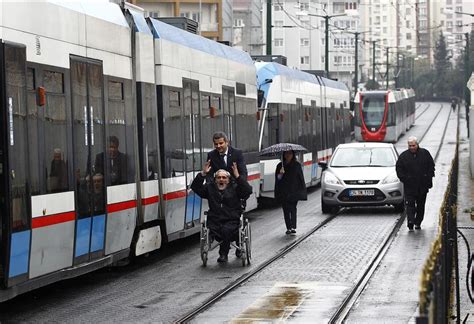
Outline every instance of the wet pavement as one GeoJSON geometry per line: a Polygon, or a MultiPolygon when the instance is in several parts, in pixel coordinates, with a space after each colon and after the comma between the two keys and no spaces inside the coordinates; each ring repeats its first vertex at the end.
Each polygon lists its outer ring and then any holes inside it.
{"type": "MultiPolygon", "coordinates": [[[[402,226],[397,236],[379,267],[349,314],[347,323],[403,323],[414,322],[418,312],[420,281],[423,265],[429,254],[432,243],[435,239],[438,232],[439,214],[440,207],[443,200],[452,160],[455,153],[457,115],[451,115],[445,140],[436,163],[435,177],[433,181],[433,188],[428,192],[425,215],[420,231],[409,232],[406,226],[402,226]]],[[[436,138],[431,132],[440,132],[444,129],[440,127],[433,127],[425,137],[427,139],[419,143],[421,147],[427,148],[434,157],[438,143],[431,139],[436,138]]],[[[447,103],[441,116],[437,119],[446,121],[445,116],[450,108],[447,103]]],[[[406,145],[402,138],[398,145],[406,145]]]]}
{"type": "MultiPolygon", "coordinates": [[[[278,207],[260,209],[249,214],[252,225],[252,249],[253,261],[250,267],[242,267],[231,251],[228,265],[216,264],[217,251],[211,252],[207,267],[203,267],[199,254],[199,239],[192,237],[152,254],[147,258],[139,258],[136,263],[119,270],[105,269],[71,280],[55,284],[21,296],[0,306],[0,321],[29,322],[72,322],[76,323],[143,322],[170,323],[201,304],[208,298],[236,279],[255,268],[327,218],[321,211],[319,189],[312,189],[307,200],[298,204],[298,234],[286,236],[282,212],[278,207]]],[[[388,207],[367,209],[361,208],[344,210],[338,219],[329,223],[301,246],[293,250],[271,268],[261,273],[193,321],[199,323],[231,323],[268,322],[322,323],[327,321],[374,255],[374,251],[388,235],[400,216],[388,207]]],[[[413,322],[417,314],[421,269],[437,231],[438,214],[455,148],[455,118],[453,114],[437,163],[433,189],[429,193],[422,230],[409,233],[403,225],[384,258],[358,299],[348,317],[349,323],[402,323],[413,322]]],[[[474,200],[474,186],[467,169],[467,140],[461,136],[460,174],[459,209],[464,211],[474,200]]],[[[428,127],[428,122],[439,109],[441,103],[431,103],[430,108],[419,117],[409,134],[420,137],[428,127]]],[[[421,144],[433,153],[437,145],[435,138],[443,131],[441,125],[448,119],[448,110],[442,109],[436,127],[428,133],[421,144]]],[[[467,260],[467,251],[463,241],[459,238],[459,255],[461,287],[465,287],[465,268],[467,260]]],[[[461,319],[470,313],[469,321],[473,318],[471,305],[465,290],[461,291],[461,319]]],[[[459,223],[467,227],[474,226],[469,214],[458,211],[459,223]]],[[[396,146],[399,152],[406,149],[406,134],[396,146]]],[[[474,237],[467,229],[463,232],[470,238],[471,252],[474,248],[474,237]]]]}

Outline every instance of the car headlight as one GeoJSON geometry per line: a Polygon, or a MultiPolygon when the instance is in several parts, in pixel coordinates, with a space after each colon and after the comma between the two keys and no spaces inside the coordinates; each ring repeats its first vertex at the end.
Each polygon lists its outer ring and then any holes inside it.
{"type": "Polygon", "coordinates": [[[341,186],[341,183],[337,177],[333,174],[329,172],[326,172],[324,178],[324,182],[327,184],[340,184],[341,186]]]}
{"type": "Polygon", "coordinates": [[[385,178],[381,183],[384,184],[388,184],[395,183],[399,182],[399,180],[397,176],[396,172],[393,172],[385,178]]]}

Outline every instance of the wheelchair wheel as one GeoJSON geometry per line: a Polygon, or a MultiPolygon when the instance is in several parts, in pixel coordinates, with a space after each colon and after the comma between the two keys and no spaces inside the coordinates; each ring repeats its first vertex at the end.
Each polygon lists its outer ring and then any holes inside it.
{"type": "Polygon", "coordinates": [[[245,226],[243,226],[239,229],[240,233],[239,242],[239,247],[241,252],[241,256],[240,257],[242,262],[242,266],[245,266],[246,264],[247,257],[246,255],[247,251],[246,242],[247,244],[246,237],[246,231],[245,226]]]}
{"type": "Polygon", "coordinates": [[[245,244],[246,250],[246,256],[248,265],[250,265],[251,261],[251,227],[249,222],[247,220],[246,233],[246,246],[245,244]]]}
{"type": "Polygon", "coordinates": [[[207,265],[209,246],[209,233],[208,229],[204,226],[201,226],[200,247],[201,258],[203,263],[203,267],[207,265]]]}

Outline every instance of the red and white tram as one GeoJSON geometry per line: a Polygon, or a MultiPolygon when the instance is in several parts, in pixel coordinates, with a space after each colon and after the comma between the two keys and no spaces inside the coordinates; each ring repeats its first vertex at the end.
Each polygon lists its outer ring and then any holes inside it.
{"type": "Polygon", "coordinates": [[[356,140],[361,141],[396,142],[400,136],[406,132],[413,124],[415,119],[415,92],[411,89],[402,89],[400,90],[382,90],[358,92],[355,97],[355,116],[354,131],[356,140]]]}

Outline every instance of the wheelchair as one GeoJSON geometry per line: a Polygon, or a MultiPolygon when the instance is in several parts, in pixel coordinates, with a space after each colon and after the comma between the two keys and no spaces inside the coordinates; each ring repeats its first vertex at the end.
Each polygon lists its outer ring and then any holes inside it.
{"type": "MultiPolygon", "coordinates": [[[[231,242],[231,247],[238,249],[240,249],[241,253],[240,257],[243,267],[247,264],[250,265],[251,261],[251,228],[250,223],[247,218],[245,218],[243,211],[240,216],[240,222],[238,230],[238,241],[235,242],[231,242]]],[[[206,211],[202,220],[201,220],[200,243],[200,252],[203,266],[207,266],[208,253],[218,247],[220,243],[214,236],[207,225],[207,218],[208,212],[206,211]]]]}

